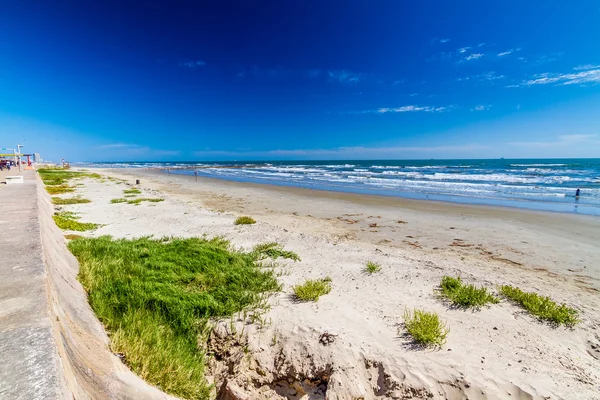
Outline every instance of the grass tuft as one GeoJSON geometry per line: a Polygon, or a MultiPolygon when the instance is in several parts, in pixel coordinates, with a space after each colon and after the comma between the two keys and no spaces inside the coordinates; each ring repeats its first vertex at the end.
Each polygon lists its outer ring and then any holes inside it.
{"type": "Polygon", "coordinates": [[[80,204],[89,203],[92,202],[88,199],[77,197],[68,198],[52,197],[52,203],[56,205],[63,205],[80,204]]]}
{"type": "Polygon", "coordinates": [[[365,272],[371,274],[378,272],[382,269],[381,268],[380,264],[370,261],[366,264],[365,268],[365,272]]]}
{"type": "Polygon", "coordinates": [[[127,199],[123,198],[113,198],[115,199],[111,199],[110,203],[113,204],[119,203],[123,203],[127,202],[127,199]]]}
{"type": "Polygon", "coordinates": [[[254,219],[248,216],[241,216],[237,218],[234,223],[236,225],[255,224],[256,222],[254,219]]]}
{"type": "Polygon", "coordinates": [[[125,195],[126,194],[139,194],[143,193],[138,189],[135,188],[131,189],[127,189],[123,191],[125,195]]]}
{"type": "Polygon", "coordinates": [[[479,288],[472,284],[465,285],[459,277],[443,276],[440,286],[441,295],[446,298],[456,306],[466,308],[472,307],[478,309],[489,303],[494,304],[498,303],[500,301],[495,296],[489,293],[485,287],[479,287],[479,288]]]}
{"type": "Polygon", "coordinates": [[[136,198],[134,199],[127,200],[127,204],[139,204],[144,201],[149,202],[154,202],[152,203],[161,202],[165,200],[161,198],[136,198]]]}
{"type": "Polygon", "coordinates": [[[83,223],[76,220],[80,218],[74,213],[70,212],[58,212],[53,215],[53,219],[58,227],[63,230],[82,231],[93,230],[99,227],[99,224],[89,223],[83,223]]]}
{"type": "Polygon", "coordinates": [[[533,315],[537,317],[541,320],[550,322],[556,325],[564,324],[571,327],[579,322],[578,314],[577,310],[569,307],[565,304],[559,305],[549,297],[539,295],[533,292],[523,292],[521,289],[507,285],[500,286],[500,294],[516,303],[533,315]]]}
{"type": "Polygon", "coordinates": [[[61,194],[73,192],[75,189],[72,187],[68,185],[64,184],[56,186],[46,186],[46,188],[47,192],[51,195],[61,194]]]}
{"type": "Polygon", "coordinates": [[[45,185],[61,185],[66,184],[69,180],[73,179],[82,178],[86,178],[101,179],[100,175],[96,173],[80,172],[71,171],[67,169],[45,168],[37,171],[43,181],[45,185]]]}
{"type": "Polygon", "coordinates": [[[318,301],[319,297],[323,295],[328,294],[331,290],[331,278],[327,277],[326,278],[314,280],[307,280],[303,285],[297,285],[293,287],[294,293],[296,298],[301,301],[318,301]]]}
{"type": "Polygon", "coordinates": [[[426,347],[441,347],[446,341],[447,336],[449,332],[449,328],[444,324],[442,322],[437,314],[433,312],[427,312],[423,310],[416,309],[412,312],[406,310],[404,314],[404,323],[407,330],[417,344],[426,347]]]}
{"type": "Polygon", "coordinates": [[[73,234],[68,234],[64,235],[64,237],[69,240],[72,240],[77,239],[82,237],[81,235],[73,234]]]}
{"type": "Polygon", "coordinates": [[[228,318],[240,311],[261,309],[270,293],[282,290],[272,270],[260,267],[251,255],[232,250],[228,242],[222,239],[174,238],[169,240],[145,238],[116,240],[106,236],[98,238],[82,238],[69,242],[68,247],[81,263],[79,279],[87,292],[90,304],[110,334],[112,351],[123,355],[124,362],[141,377],[170,394],[186,399],[210,399],[211,386],[205,379],[204,373],[208,360],[201,343],[206,339],[210,318],[228,318]]]}
{"type": "Polygon", "coordinates": [[[252,253],[258,261],[266,258],[270,258],[275,259],[280,258],[290,259],[294,261],[301,261],[300,257],[294,252],[290,251],[284,250],[282,245],[281,245],[276,242],[269,242],[254,246],[252,253]]]}

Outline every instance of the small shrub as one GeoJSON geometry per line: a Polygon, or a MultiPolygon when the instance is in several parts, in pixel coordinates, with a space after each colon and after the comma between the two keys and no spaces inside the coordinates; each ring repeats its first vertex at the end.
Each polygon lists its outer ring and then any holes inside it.
{"type": "Polygon", "coordinates": [[[381,269],[381,268],[380,264],[374,262],[368,261],[365,267],[365,272],[372,274],[380,271],[381,269]]]}
{"type": "Polygon", "coordinates": [[[53,219],[58,227],[63,230],[82,231],[93,230],[99,227],[99,224],[89,223],[84,223],[77,221],[78,217],[73,213],[69,212],[62,212],[53,214],[53,219]]]}
{"type": "Polygon", "coordinates": [[[157,202],[161,202],[165,200],[161,198],[137,198],[133,199],[127,200],[127,204],[139,204],[144,201],[156,203],[157,202]]]}
{"type": "Polygon", "coordinates": [[[123,191],[125,195],[126,194],[139,194],[143,193],[138,189],[135,188],[131,189],[127,189],[123,191]]]}
{"type": "Polygon", "coordinates": [[[64,235],[65,238],[69,240],[74,240],[82,237],[81,235],[73,234],[68,234],[64,235]]]}
{"type": "Polygon", "coordinates": [[[311,280],[307,280],[303,285],[297,285],[293,287],[294,293],[296,298],[301,301],[317,301],[320,296],[327,294],[331,291],[331,278],[327,277],[323,279],[311,280]]]}
{"type": "Polygon", "coordinates": [[[447,336],[449,332],[449,328],[442,323],[439,317],[436,313],[423,311],[424,310],[414,309],[413,313],[406,309],[404,316],[404,323],[407,330],[417,344],[426,347],[441,347],[446,341],[447,336]]]}
{"type": "Polygon", "coordinates": [[[68,198],[52,197],[52,203],[56,205],[63,205],[80,204],[89,203],[92,202],[88,199],[76,197],[68,198]]]}
{"type": "Polygon", "coordinates": [[[234,223],[235,225],[254,224],[257,222],[252,218],[248,216],[241,216],[236,219],[234,223]]]}
{"type": "Polygon", "coordinates": [[[548,321],[556,325],[564,324],[571,327],[579,322],[578,313],[575,309],[569,307],[565,304],[559,305],[548,297],[539,295],[533,292],[527,293],[518,288],[506,285],[500,287],[500,293],[508,299],[513,301],[541,320],[548,321]]]}
{"type": "Polygon", "coordinates": [[[52,195],[61,194],[72,192],[74,191],[74,188],[70,186],[66,185],[59,185],[57,186],[46,186],[46,189],[48,193],[52,195]]]}
{"type": "Polygon", "coordinates": [[[123,198],[115,198],[110,200],[111,204],[122,203],[128,202],[127,201],[127,199],[123,198]]]}
{"type": "Polygon", "coordinates": [[[295,252],[284,250],[282,245],[281,245],[276,242],[269,242],[267,243],[259,244],[254,247],[251,254],[258,260],[269,258],[275,259],[280,258],[290,259],[296,261],[300,261],[300,258],[295,252]]]}
{"type": "Polygon", "coordinates": [[[498,303],[499,301],[496,297],[489,293],[485,287],[481,287],[477,288],[474,284],[465,285],[459,277],[443,276],[440,286],[441,295],[457,306],[467,308],[472,307],[478,309],[489,303],[494,304],[498,303]]]}

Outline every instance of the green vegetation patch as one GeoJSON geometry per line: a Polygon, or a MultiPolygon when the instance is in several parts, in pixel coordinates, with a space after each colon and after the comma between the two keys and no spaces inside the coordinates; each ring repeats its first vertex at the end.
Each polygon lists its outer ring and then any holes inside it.
{"type": "Polygon", "coordinates": [[[331,290],[331,278],[327,277],[326,278],[315,280],[307,280],[303,285],[297,285],[293,287],[295,298],[301,301],[317,301],[323,295],[328,294],[331,290]]]}
{"type": "Polygon", "coordinates": [[[380,264],[374,262],[368,261],[365,267],[365,272],[371,274],[381,271],[381,267],[380,264]]]}
{"type": "Polygon", "coordinates": [[[252,217],[246,216],[241,216],[236,219],[234,223],[236,225],[255,224],[256,222],[252,217]]]}
{"type": "Polygon", "coordinates": [[[279,258],[290,259],[294,261],[301,261],[300,257],[294,252],[286,250],[284,250],[282,245],[276,242],[269,242],[267,243],[259,244],[254,247],[252,253],[256,258],[257,260],[261,260],[267,258],[275,259],[279,258]]]}
{"type": "Polygon", "coordinates": [[[470,308],[470,307],[478,309],[487,304],[495,304],[499,302],[498,298],[488,292],[485,287],[477,287],[472,284],[465,285],[459,277],[444,276],[440,284],[440,289],[441,295],[447,299],[456,306],[466,308],[470,308]]]}
{"type": "Polygon", "coordinates": [[[114,198],[113,200],[112,198],[110,202],[113,204],[118,203],[123,203],[127,202],[127,199],[123,198],[114,198]]]}
{"type": "Polygon", "coordinates": [[[503,296],[516,303],[533,315],[537,317],[541,320],[550,322],[556,325],[564,325],[572,327],[579,322],[578,313],[575,309],[569,307],[565,304],[560,305],[555,302],[549,297],[539,295],[533,292],[524,292],[520,289],[509,285],[504,285],[500,287],[500,292],[503,296]]]}
{"type": "Polygon", "coordinates": [[[72,240],[77,239],[82,237],[81,235],[73,234],[68,234],[64,235],[64,237],[69,240],[72,240]]]}
{"type": "Polygon", "coordinates": [[[44,168],[37,171],[45,185],[62,185],[67,183],[70,179],[84,178],[89,177],[87,178],[101,179],[100,175],[96,173],[82,172],[71,171],[67,169],[44,168]]]}
{"type": "Polygon", "coordinates": [[[164,201],[164,199],[160,198],[137,198],[133,199],[127,200],[127,204],[139,204],[142,202],[151,202],[155,203],[164,201]]]}
{"type": "Polygon", "coordinates": [[[441,347],[446,341],[447,336],[449,332],[449,328],[444,324],[436,313],[432,312],[427,312],[423,310],[416,309],[412,312],[406,309],[404,316],[404,323],[408,333],[409,333],[417,344],[424,347],[441,347]]]}
{"type": "Polygon", "coordinates": [[[52,197],[52,203],[56,205],[61,205],[82,204],[89,203],[92,202],[88,199],[77,197],[68,198],[52,197]]]}
{"type": "Polygon", "coordinates": [[[131,189],[127,189],[123,191],[125,195],[126,194],[139,194],[143,193],[138,189],[135,188],[131,189]]]}
{"type": "Polygon", "coordinates": [[[69,185],[63,184],[64,185],[52,186],[46,186],[46,188],[47,192],[51,195],[61,194],[73,192],[75,189],[69,185]]]}
{"type": "Polygon", "coordinates": [[[58,212],[53,215],[53,219],[58,227],[63,230],[82,231],[92,230],[96,229],[101,225],[92,223],[83,223],[78,221],[79,217],[75,213],[69,212],[58,212]]]}
{"type": "Polygon", "coordinates": [[[209,318],[226,318],[238,312],[263,306],[268,295],[281,289],[272,269],[261,267],[252,255],[233,250],[227,241],[220,239],[159,239],[143,238],[131,240],[122,239],[118,240],[106,236],[98,238],[81,238],[70,242],[68,247],[80,262],[79,279],[87,292],[90,304],[110,334],[112,351],[122,355],[128,366],[144,379],[171,394],[186,399],[209,399],[210,387],[203,376],[207,360],[201,342],[206,339],[209,318]]]}

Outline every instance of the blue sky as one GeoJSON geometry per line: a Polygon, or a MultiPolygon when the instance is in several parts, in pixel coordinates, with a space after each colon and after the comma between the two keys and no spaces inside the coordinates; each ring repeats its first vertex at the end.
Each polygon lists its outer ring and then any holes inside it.
{"type": "Polygon", "coordinates": [[[18,142],[25,145],[24,152],[40,152],[46,159],[79,161],[142,160],[228,160],[400,158],[595,157],[600,156],[600,4],[596,1],[442,1],[238,1],[202,2],[150,1],[57,2],[0,0],[0,147],[14,147],[18,142]]]}

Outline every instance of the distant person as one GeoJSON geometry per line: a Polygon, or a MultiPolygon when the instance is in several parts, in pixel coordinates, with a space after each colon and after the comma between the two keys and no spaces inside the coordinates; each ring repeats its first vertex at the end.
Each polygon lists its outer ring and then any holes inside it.
{"type": "Polygon", "coordinates": [[[580,191],[579,187],[576,191],[575,197],[579,197],[580,195],[580,191]]]}

